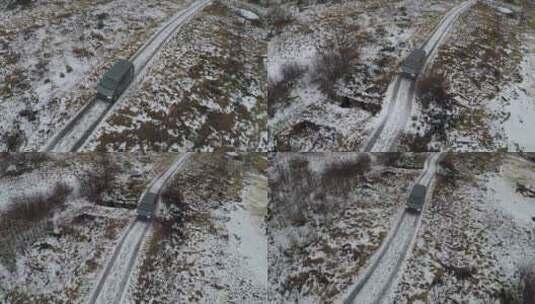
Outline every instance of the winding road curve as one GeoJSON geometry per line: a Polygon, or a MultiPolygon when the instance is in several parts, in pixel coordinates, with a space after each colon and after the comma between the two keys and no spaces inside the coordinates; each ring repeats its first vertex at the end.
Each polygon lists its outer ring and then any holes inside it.
{"type": "MultiPolygon", "coordinates": [[[[394,281],[399,273],[403,263],[411,249],[418,230],[420,219],[420,214],[416,214],[410,213],[403,209],[392,229],[379,250],[371,259],[370,264],[354,287],[344,303],[347,304],[363,304],[361,303],[379,304],[384,302],[386,297],[390,295],[394,286],[394,281]]],[[[442,157],[442,153],[434,153],[426,160],[424,170],[415,183],[425,185],[427,189],[425,200],[424,210],[432,196],[434,178],[439,162],[442,157]]]]}
{"type": "Polygon", "coordinates": [[[199,0],[194,2],[191,6],[177,13],[168,21],[159,28],[151,37],[129,60],[134,64],[135,70],[135,75],[134,79],[127,89],[115,103],[111,103],[95,98],[80,110],[49,142],[41,152],[76,152],[82,147],[90,136],[97,128],[111,110],[118,104],[122,102],[142,79],[143,73],[146,67],[159,51],[182,26],[191,19],[194,15],[211,2],[211,0],[199,0]]]}
{"type": "MultiPolygon", "coordinates": [[[[416,80],[405,78],[400,75],[394,77],[387,91],[387,99],[388,105],[379,113],[380,121],[372,133],[364,147],[364,151],[369,152],[382,152],[391,151],[408,121],[410,116],[413,99],[415,94],[416,80]]],[[[438,48],[445,38],[457,19],[465,12],[477,2],[477,0],[471,0],[462,3],[449,11],[435,28],[430,37],[424,43],[421,47],[427,54],[423,71],[429,69],[431,64],[431,60],[438,48]]]]}
{"type": "MultiPolygon", "coordinates": [[[[134,265],[139,253],[143,239],[150,226],[149,222],[135,220],[131,222],[115,248],[111,257],[104,269],[95,287],[91,293],[88,304],[100,304],[121,303],[125,297],[127,284],[134,265]]],[[[169,168],[154,179],[152,183],[147,187],[141,196],[139,202],[141,202],[148,193],[153,193],[160,194],[164,186],[169,180],[181,167],[189,155],[187,152],[178,156],[177,158],[169,168]]]]}

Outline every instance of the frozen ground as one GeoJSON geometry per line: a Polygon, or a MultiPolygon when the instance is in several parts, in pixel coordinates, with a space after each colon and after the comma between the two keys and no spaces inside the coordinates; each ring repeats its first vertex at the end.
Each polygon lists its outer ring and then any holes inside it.
{"type": "Polygon", "coordinates": [[[269,113],[272,117],[268,123],[272,135],[270,148],[282,151],[290,151],[362,150],[363,143],[375,121],[375,117],[382,107],[388,85],[397,71],[399,63],[414,46],[421,43],[444,14],[459,1],[420,1],[410,0],[389,2],[380,4],[375,1],[352,1],[285,8],[286,13],[272,19],[271,30],[272,38],[268,46],[268,77],[274,88],[282,81],[289,83],[279,98],[279,91],[274,90],[269,102],[269,113]],[[317,66],[320,57],[332,51],[331,45],[346,45],[351,41],[349,48],[358,54],[358,58],[349,63],[348,71],[334,83],[334,94],[327,94],[315,80],[318,76],[317,66]],[[302,72],[292,75],[284,70],[289,66],[298,66],[302,72]]]}
{"type": "Polygon", "coordinates": [[[269,209],[268,228],[269,300],[273,303],[301,302],[306,303],[337,303],[343,301],[353,285],[360,277],[370,258],[378,249],[397,217],[407,198],[409,190],[420,172],[425,155],[375,154],[371,157],[356,153],[332,153],[312,154],[282,153],[273,158],[270,165],[271,200],[269,209]]]}
{"type": "Polygon", "coordinates": [[[168,151],[229,149],[255,151],[262,150],[266,143],[267,133],[266,127],[265,72],[264,62],[265,52],[265,31],[260,20],[244,18],[237,8],[226,6],[218,2],[208,6],[182,29],[161,52],[151,67],[145,74],[145,78],[138,90],[117,106],[113,114],[109,115],[85,148],[90,150],[121,151],[141,150],[146,151],[168,151]]]}
{"type": "Polygon", "coordinates": [[[517,298],[520,291],[519,282],[522,271],[535,260],[533,239],[535,207],[535,198],[519,190],[521,185],[529,189],[534,189],[535,163],[527,161],[514,154],[474,154],[460,153],[447,156],[447,169],[441,175],[429,208],[423,214],[422,223],[415,246],[396,291],[394,301],[400,303],[496,303],[504,303],[505,299],[517,298]]]}
{"type": "Polygon", "coordinates": [[[10,165],[0,178],[0,224],[2,248],[0,252],[0,303],[81,303],[85,302],[94,281],[130,219],[135,216],[134,211],[124,208],[110,208],[108,198],[117,206],[128,206],[132,197],[139,194],[136,189],[143,188],[145,183],[166,160],[165,156],[106,155],[112,165],[105,168],[114,168],[116,177],[113,181],[107,180],[113,187],[99,191],[105,191],[104,195],[88,191],[94,184],[94,180],[89,177],[96,173],[101,180],[104,175],[102,158],[96,154],[71,155],[67,154],[14,154],[1,160],[3,170],[7,161],[10,165]],[[22,203],[19,198],[40,195],[46,198],[41,204],[47,204],[57,198],[49,196],[59,181],[74,189],[66,198],[62,205],[39,217],[35,217],[35,213],[30,213],[27,218],[21,218],[21,214],[12,212],[14,205],[22,203]],[[14,163],[17,171],[9,169],[14,163]],[[13,252],[10,243],[17,247],[13,252]]]}
{"type": "MultiPolygon", "coordinates": [[[[392,295],[392,291],[397,285],[400,275],[404,270],[403,265],[408,254],[412,249],[415,237],[420,225],[420,218],[419,214],[413,212],[409,212],[404,208],[400,208],[399,215],[396,219],[385,240],[382,242],[381,247],[370,260],[365,270],[355,283],[355,287],[351,289],[349,294],[345,299],[346,303],[389,303],[392,295]]],[[[419,176],[413,184],[419,184],[427,187],[425,195],[424,204],[422,210],[426,210],[432,197],[437,172],[439,168],[438,163],[442,155],[437,153],[428,156],[426,160],[425,165],[419,176]]],[[[411,188],[406,192],[411,193],[411,188]]]]}
{"type": "Polygon", "coordinates": [[[2,8],[0,19],[0,81],[2,85],[0,89],[0,150],[38,150],[69,118],[94,97],[94,87],[105,69],[117,58],[129,58],[150,35],[157,25],[176,11],[186,6],[189,2],[180,0],[171,0],[159,1],[157,5],[151,1],[132,1],[118,0],[95,3],[78,0],[46,1],[38,0],[27,6],[22,6],[11,9],[2,8]]]}
{"type": "Polygon", "coordinates": [[[143,302],[154,301],[168,303],[192,302],[199,303],[264,303],[266,295],[267,272],[266,257],[266,242],[264,218],[267,204],[267,182],[263,172],[244,165],[242,157],[254,162],[263,156],[231,155],[198,153],[193,155],[183,169],[183,174],[179,175],[172,181],[163,195],[163,204],[159,211],[159,220],[150,231],[151,238],[143,247],[143,257],[133,273],[137,279],[131,282],[128,299],[134,302],[143,302]]]}
{"type": "MultiPolygon", "coordinates": [[[[124,303],[128,298],[127,286],[129,282],[136,280],[130,275],[140,259],[139,253],[144,242],[146,233],[151,226],[151,222],[136,220],[132,220],[132,224],[128,228],[115,248],[112,257],[109,259],[105,268],[101,273],[98,282],[94,284],[89,303],[124,303]]],[[[182,174],[178,171],[183,167],[190,154],[183,154],[170,157],[171,163],[149,183],[142,194],[138,197],[138,202],[142,202],[148,197],[153,194],[159,194],[175,174],[182,174]]],[[[155,207],[158,209],[159,205],[155,207]]]]}
{"type": "Polygon", "coordinates": [[[447,98],[440,100],[432,100],[429,107],[424,106],[420,95],[417,106],[413,108],[412,119],[408,125],[402,150],[435,149],[458,151],[495,151],[499,149],[510,151],[532,151],[535,147],[535,142],[528,132],[534,127],[532,118],[535,114],[535,81],[531,72],[534,67],[535,7],[528,2],[522,2],[523,6],[512,6],[514,14],[509,15],[500,1],[481,1],[457,23],[450,37],[441,48],[435,59],[434,72],[444,75],[447,98]]]}

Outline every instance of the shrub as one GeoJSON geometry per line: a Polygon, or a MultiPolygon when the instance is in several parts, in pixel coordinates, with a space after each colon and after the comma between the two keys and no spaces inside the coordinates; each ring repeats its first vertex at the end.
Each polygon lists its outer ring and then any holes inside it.
{"type": "Polygon", "coordinates": [[[3,139],[6,145],[6,147],[8,152],[12,152],[17,151],[20,146],[24,141],[24,135],[22,131],[18,129],[14,129],[14,130],[5,134],[3,139]]]}
{"type": "Polygon", "coordinates": [[[349,194],[357,179],[370,170],[371,166],[371,157],[367,154],[360,154],[356,159],[347,159],[330,163],[326,168],[321,177],[321,183],[323,191],[333,193],[339,195],[345,195],[349,194]]]}
{"type": "Polygon", "coordinates": [[[336,96],[335,88],[336,82],[346,76],[351,70],[352,62],[359,57],[359,53],[358,49],[348,48],[340,48],[324,53],[320,53],[314,64],[314,76],[315,74],[314,82],[317,83],[322,92],[331,98],[335,98],[336,96]]]}
{"type": "Polygon", "coordinates": [[[29,222],[36,222],[41,220],[48,216],[52,211],[63,206],[68,195],[72,192],[72,188],[66,184],[59,182],[53,188],[50,194],[40,193],[12,198],[12,203],[4,215],[11,220],[21,220],[29,222]]]}
{"type": "Polygon", "coordinates": [[[382,153],[378,154],[379,157],[381,162],[385,165],[383,166],[391,167],[396,166],[398,162],[401,157],[401,153],[397,152],[385,152],[387,153],[382,153]]]}
{"type": "Polygon", "coordinates": [[[339,161],[336,161],[328,165],[324,173],[324,177],[328,178],[329,177],[334,178],[349,179],[354,177],[359,176],[366,172],[370,170],[371,157],[367,154],[361,154],[355,159],[347,159],[339,161]]]}
{"type": "Polygon", "coordinates": [[[523,269],[521,269],[521,276],[523,291],[523,296],[524,302],[522,303],[526,304],[530,303],[530,299],[535,299],[535,264],[530,264],[532,265],[528,265],[523,269]]]}
{"type": "Polygon", "coordinates": [[[32,3],[32,0],[12,0],[10,1],[8,0],[7,8],[9,9],[13,9],[17,7],[26,8],[32,3]]]}
{"type": "Polygon", "coordinates": [[[85,48],[74,47],[72,50],[74,56],[78,58],[87,58],[95,55],[90,51],[85,48]]]}
{"type": "Polygon", "coordinates": [[[112,189],[116,178],[116,173],[119,169],[117,165],[111,160],[109,154],[104,153],[100,155],[97,161],[97,170],[95,171],[88,172],[81,183],[81,196],[90,201],[93,201],[98,204],[103,203],[103,194],[112,189]]]}
{"type": "Polygon", "coordinates": [[[167,205],[168,206],[182,206],[184,203],[184,197],[182,193],[177,185],[173,184],[165,189],[162,193],[161,196],[163,203],[167,205]]]}
{"type": "Polygon", "coordinates": [[[284,106],[288,104],[290,99],[290,92],[296,81],[306,72],[306,68],[296,63],[289,63],[281,66],[281,79],[277,81],[271,79],[268,83],[268,113],[272,118],[278,108],[284,106]]]}
{"type": "Polygon", "coordinates": [[[428,145],[430,142],[432,138],[430,133],[426,133],[425,135],[415,134],[406,134],[402,135],[400,140],[401,144],[401,146],[406,147],[407,150],[413,152],[429,152],[428,145]]]}
{"type": "Polygon", "coordinates": [[[293,63],[288,63],[283,65],[281,69],[282,79],[283,82],[293,82],[297,80],[299,78],[306,72],[307,68],[298,64],[299,63],[291,62],[293,63]]]}
{"type": "Polygon", "coordinates": [[[290,24],[294,21],[294,19],[290,13],[286,10],[280,7],[281,6],[275,6],[269,13],[269,18],[270,20],[272,25],[276,32],[280,32],[282,29],[290,24]]]}
{"type": "Polygon", "coordinates": [[[348,75],[360,56],[360,48],[367,36],[361,32],[358,26],[350,24],[340,23],[329,33],[327,33],[327,37],[322,45],[317,45],[316,48],[318,55],[314,64],[314,82],[318,84],[323,93],[332,98],[336,98],[335,86],[338,80],[342,79],[348,75]]]}
{"type": "Polygon", "coordinates": [[[431,73],[419,79],[417,86],[417,92],[419,96],[419,100],[423,107],[424,108],[428,108],[431,103],[434,103],[442,108],[446,108],[450,106],[452,100],[450,95],[448,94],[449,84],[443,73],[431,73]]]}

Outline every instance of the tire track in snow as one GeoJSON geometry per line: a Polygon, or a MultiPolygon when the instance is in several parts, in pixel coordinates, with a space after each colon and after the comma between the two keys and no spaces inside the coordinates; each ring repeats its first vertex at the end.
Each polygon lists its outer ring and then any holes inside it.
{"type": "MultiPolygon", "coordinates": [[[[391,83],[394,87],[391,97],[387,97],[389,103],[378,126],[373,130],[372,134],[364,147],[364,152],[384,152],[391,151],[392,146],[394,146],[406,124],[409,118],[415,93],[416,80],[407,79],[398,74],[391,83]],[[402,87],[399,82],[405,82],[402,87]],[[400,95],[407,97],[399,98],[400,95]],[[405,91],[400,93],[402,89],[405,91]]],[[[421,48],[426,51],[426,59],[422,72],[425,72],[430,67],[431,59],[441,43],[449,32],[456,20],[468,9],[477,2],[475,0],[471,0],[465,2],[450,10],[447,15],[443,17],[439,24],[435,28],[431,35],[424,43],[421,48]]]]}
{"type": "MultiPolygon", "coordinates": [[[[417,231],[418,231],[421,214],[412,214],[403,209],[398,218],[391,231],[376,254],[371,257],[371,262],[344,302],[346,304],[354,304],[371,303],[378,304],[384,302],[385,297],[389,295],[394,284],[393,284],[414,242],[417,231]]],[[[427,203],[431,198],[433,178],[438,167],[438,163],[442,156],[442,153],[435,153],[426,159],[424,170],[418,178],[415,184],[422,184],[427,186],[424,210],[427,203]]]]}
{"type": "Polygon", "coordinates": [[[135,68],[135,76],[132,82],[115,103],[112,103],[95,98],[74,115],[74,116],[45,146],[41,151],[48,152],[75,152],[79,150],[98,127],[113,110],[120,103],[135,89],[135,84],[139,83],[142,79],[144,70],[159,51],[183,25],[193,17],[196,13],[209,4],[212,0],[198,0],[189,7],[181,11],[174,16],[154,33],[151,37],[130,59],[135,68]]]}

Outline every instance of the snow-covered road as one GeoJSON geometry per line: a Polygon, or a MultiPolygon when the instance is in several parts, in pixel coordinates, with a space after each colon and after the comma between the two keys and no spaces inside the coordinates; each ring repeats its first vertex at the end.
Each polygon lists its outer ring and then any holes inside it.
{"type": "Polygon", "coordinates": [[[111,104],[107,102],[96,99],[92,101],[80,111],[67,124],[52,140],[45,149],[45,151],[56,152],[73,152],[77,150],[82,142],[87,139],[88,133],[96,127],[100,118],[104,116],[110,108],[111,104]]]}
{"type": "MultiPolygon", "coordinates": [[[[113,254],[109,260],[89,298],[89,304],[100,303],[105,304],[114,303],[120,303],[123,301],[127,284],[131,273],[140,250],[143,239],[150,226],[150,223],[139,221],[134,221],[129,226],[114,250],[113,254]]],[[[140,200],[141,202],[147,193],[160,193],[166,183],[178,170],[190,154],[186,153],[178,156],[176,160],[166,171],[161,174],[149,185],[141,196],[140,200]]]]}
{"type": "Polygon", "coordinates": [[[211,0],[200,0],[195,2],[188,8],[177,13],[167,22],[160,27],[151,37],[130,59],[135,68],[135,75],[134,79],[127,89],[117,101],[113,104],[95,99],[90,102],[61,129],[41,151],[64,152],[75,152],[82,148],[86,141],[99,126],[113,111],[118,105],[124,101],[142,80],[144,71],[151,61],[159,51],[181,27],[193,17],[196,13],[209,4],[211,0]]]}
{"type": "MultiPolygon", "coordinates": [[[[392,292],[392,289],[408,253],[409,253],[415,238],[419,225],[420,215],[411,213],[401,210],[397,220],[389,234],[378,251],[371,259],[371,261],[359,280],[354,286],[345,303],[347,304],[354,303],[390,303],[386,300],[392,292]]],[[[441,153],[433,154],[426,160],[424,170],[417,180],[416,184],[422,184],[427,186],[426,203],[431,199],[433,178],[438,167],[438,163],[442,155],[441,153]]]]}
{"type": "MultiPolygon", "coordinates": [[[[367,142],[364,146],[364,151],[369,152],[385,152],[392,151],[392,149],[408,122],[415,93],[415,80],[404,78],[400,76],[396,76],[393,80],[388,89],[385,99],[385,106],[379,114],[377,118],[377,122],[367,142]]],[[[427,55],[425,64],[424,71],[430,67],[431,59],[453,25],[458,18],[477,1],[472,0],[465,2],[449,11],[447,15],[443,18],[430,37],[425,42],[421,48],[425,50],[427,55]]]]}

